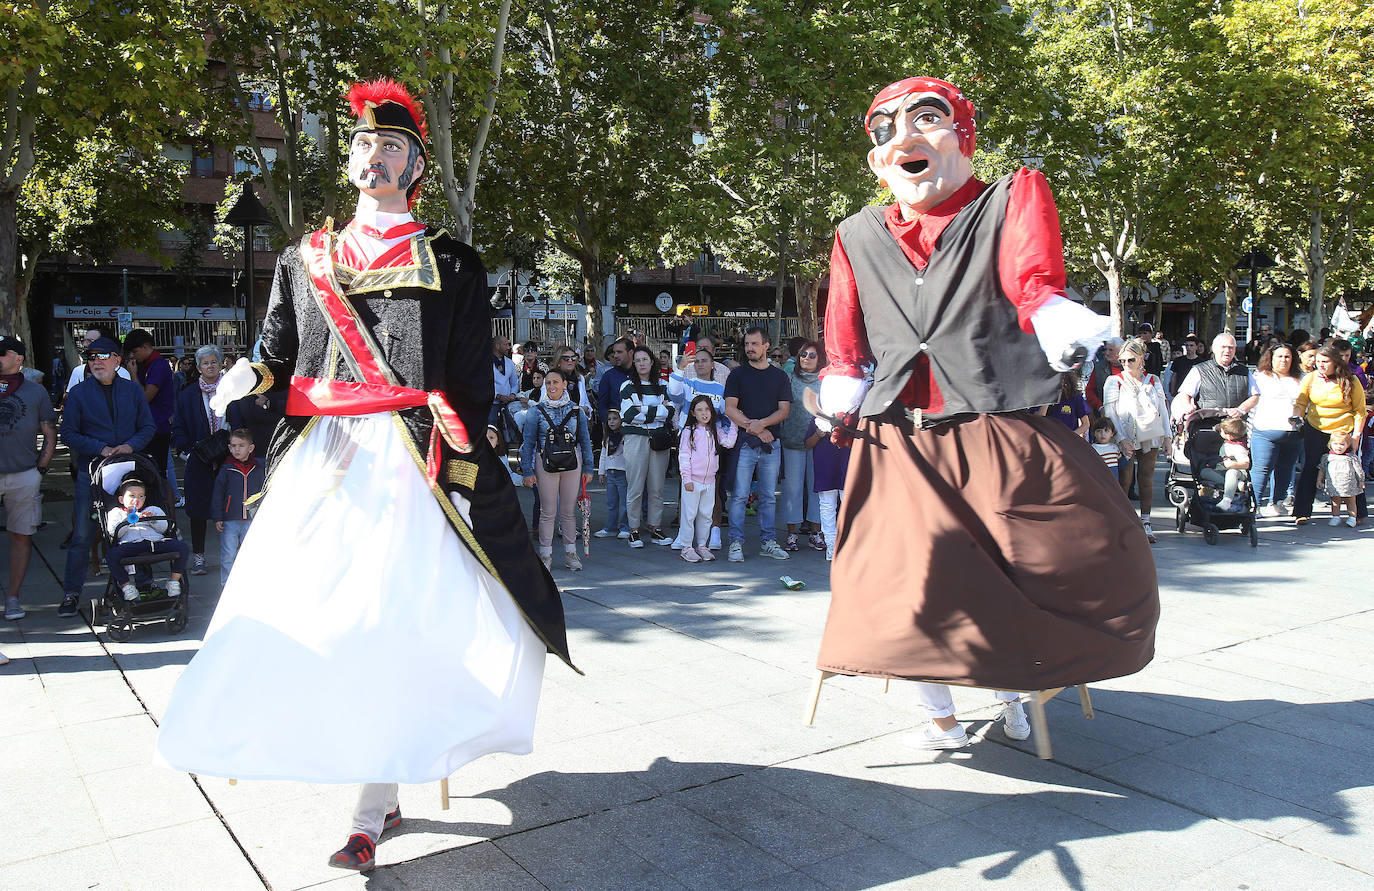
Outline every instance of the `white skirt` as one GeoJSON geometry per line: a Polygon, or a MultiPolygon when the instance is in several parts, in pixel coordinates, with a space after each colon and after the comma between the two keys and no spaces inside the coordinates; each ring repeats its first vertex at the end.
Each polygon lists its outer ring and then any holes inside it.
{"type": "Polygon", "coordinates": [[[246,779],[288,779],[322,783],[373,782],[422,783],[446,777],[464,764],[489,752],[530,752],[546,651],[509,594],[458,538],[407,447],[411,440],[392,413],[357,417],[322,417],[282,460],[250,528],[201,647],[176,683],[156,744],[160,759],[177,770],[246,779]]]}

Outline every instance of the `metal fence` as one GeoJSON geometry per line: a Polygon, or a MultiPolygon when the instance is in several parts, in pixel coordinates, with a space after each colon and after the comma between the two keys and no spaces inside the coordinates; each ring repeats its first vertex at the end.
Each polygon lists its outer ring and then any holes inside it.
{"type": "MultiPolygon", "coordinates": [[[[675,344],[679,339],[683,324],[677,317],[661,316],[624,316],[616,318],[615,329],[617,336],[627,336],[631,330],[642,331],[648,342],[661,346],[675,344]]],[[[705,316],[695,317],[691,320],[701,330],[714,333],[727,341],[742,341],[744,331],[756,325],[770,332],[776,331],[777,317],[770,315],[749,316],[705,316]]],[[[779,341],[802,334],[800,318],[785,316],[782,320],[782,332],[779,341]]]]}
{"type": "MultiPolygon", "coordinates": [[[[208,344],[217,345],[227,353],[245,355],[252,346],[246,342],[245,325],[239,320],[136,320],[135,327],[150,331],[153,335],[155,349],[168,356],[194,355],[195,349],[208,344]]],[[[91,326],[90,322],[80,320],[66,322],[67,334],[66,342],[75,346],[80,344],[85,330],[91,326]]]]}

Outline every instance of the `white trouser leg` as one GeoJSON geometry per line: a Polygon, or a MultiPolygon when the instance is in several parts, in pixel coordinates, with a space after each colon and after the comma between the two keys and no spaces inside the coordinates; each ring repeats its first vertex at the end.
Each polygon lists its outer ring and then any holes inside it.
{"type": "Polygon", "coordinates": [[[366,835],[375,843],[380,836],[386,815],[398,807],[398,785],[394,783],[368,783],[361,786],[358,801],[354,811],[351,834],[361,833],[366,835]]]}
{"type": "MultiPolygon", "coordinates": [[[[916,682],[917,696],[930,718],[954,717],[955,708],[950,688],[946,685],[923,682],[916,682]]],[[[993,691],[998,702],[1014,702],[1019,700],[1020,694],[1016,692],[1002,691],[993,691]]]]}
{"type": "Polygon", "coordinates": [[[819,505],[820,523],[823,535],[827,544],[832,548],[835,546],[837,527],[837,512],[840,501],[842,490],[835,489],[818,493],[819,505]]]}
{"type": "Polygon", "coordinates": [[[927,717],[932,719],[946,717],[952,717],[956,714],[951,692],[948,686],[924,682],[916,682],[917,697],[927,712],[927,717]]]}

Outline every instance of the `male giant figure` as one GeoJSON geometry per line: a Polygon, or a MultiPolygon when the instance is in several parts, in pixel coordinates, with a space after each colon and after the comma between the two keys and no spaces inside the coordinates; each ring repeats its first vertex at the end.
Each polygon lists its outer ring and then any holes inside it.
{"type": "Polygon", "coordinates": [[[1030,731],[1016,693],[1134,673],[1151,660],[1158,607],[1156,574],[1148,542],[1120,488],[1085,441],[1036,409],[1057,400],[1064,360],[1078,347],[1094,348],[1106,335],[1104,320],[1067,298],[1056,208],[1042,174],[1024,168],[989,185],[973,178],[974,107],[955,86],[921,76],[894,83],[878,94],[866,115],[870,167],[897,200],[890,208],[868,207],[841,223],[834,244],[825,331],[829,365],[822,380],[820,411],[857,427],[832,571],[832,603],[817,665],[822,671],[916,679],[933,726],[916,740],[927,748],[958,748],[969,740],[956,720],[948,683],[999,689],[1006,734],[1023,740],[1030,731]]]}
{"type": "Polygon", "coordinates": [[[224,377],[213,403],[218,411],[249,392],[287,391],[286,415],[269,450],[269,476],[261,502],[200,651],[179,681],[160,732],[159,751],[173,767],[218,776],[363,783],[348,843],[329,860],[336,867],[370,870],[380,834],[400,821],[396,784],[439,780],[483,753],[530,751],[546,649],[568,660],[561,600],[551,577],[534,554],[508,474],[482,434],[494,396],[487,277],[474,249],[412,219],[409,210],[426,168],[423,115],[402,86],[382,81],[354,86],[348,97],[358,120],[352,131],[348,175],[360,192],[355,217],[345,228],[327,225],[281,253],[262,335],[260,364],[239,363],[224,377]]]}

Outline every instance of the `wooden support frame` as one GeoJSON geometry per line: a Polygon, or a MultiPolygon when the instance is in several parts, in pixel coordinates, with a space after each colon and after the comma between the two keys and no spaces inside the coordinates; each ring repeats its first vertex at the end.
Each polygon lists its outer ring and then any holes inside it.
{"type": "Polygon", "coordinates": [[[441,797],[441,810],[448,810],[450,806],[449,778],[445,777],[439,781],[441,797]]]}
{"type": "MultiPolygon", "coordinates": [[[[1044,705],[1067,687],[1058,687],[1028,692],[1023,695],[1030,708],[1030,718],[1037,756],[1046,761],[1053,757],[1048,721],[1044,705]]],[[[818,669],[803,714],[803,724],[812,727],[824,682],[838,673],[818,669]]],[[[1081,684],[1077,685],[1081,709],[1086,719],[1093,719],[1095,715],[1087,685],[1081,684]]],[[[883,693],[889,692],[890,679],[884,679],[883,693]]]]}

